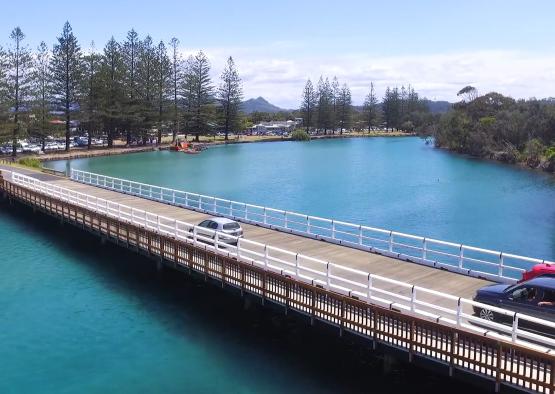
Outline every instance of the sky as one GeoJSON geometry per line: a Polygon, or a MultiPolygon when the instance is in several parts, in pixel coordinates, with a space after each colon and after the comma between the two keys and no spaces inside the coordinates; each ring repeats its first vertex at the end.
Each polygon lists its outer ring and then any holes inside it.
{"type": "Polygon", "coordinates": [[[121,42],[132,27],[143,37],[149,33],[155,42],[162,40],[167,43],[174,36],[180,40],[180,49],[184,56],[202,49],[210,58],[215,84],[228,56],[233,56],[242,79],[245,98],[261,96],[283,108],[298,108],[306,79],[316,82],[320,76],[336,77],[351,88],[354,104],[362,103],[372,81],[380,97],[387,86],[399,86],[411,84],[420,95],[435,100],[457,101],[456,93],[466,85],[474,85],[480,93],[495,91],[517,98],[544,97],[555,96],[555,0],[482,0],[360,1],[354,0],[332,1],[322,0],[240,1],[207,0],[201,1],[158,0],[154,1],[128,0],[64,1],[28,0],[24,2],[2,0],[0,16],[0,44],[9,46],[9,33],[14,26],[21,26],[28,44],[33,49],[43,40],[50,46],[54,43],[65,21],[69,21],[83,49],[87,49],[92,41],[101,49],[112,35],[121,42]]]}

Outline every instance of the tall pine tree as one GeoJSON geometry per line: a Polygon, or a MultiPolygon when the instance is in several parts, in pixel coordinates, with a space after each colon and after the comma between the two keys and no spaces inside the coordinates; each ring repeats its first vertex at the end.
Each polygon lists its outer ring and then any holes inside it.
{"type": "Polygon", "coordinates": [[[378,100],[375,91],[373,81],[370,85],[370,90],[368,94],[365,98],[363,106],[363,111],[365,115],[366,124],[368,128],[369,132],[378,125],[378,100]]]}
{"type": "Polygon", "coordinates": [[[213,88],[209,74],[210,70],[210,65],[208,59],[201,50],[193,59],[189,69],[192,86],[191,109],[191,131],[195,136],[195,140],[198,142],[201,133],[207,133],[211,127],[211,120],[212,111],[211,111],[213,92],[213,88]]]}
{"type": "Polygon", "coordinates": [[[103,123],[107,131],[108,143],[108,147],[112,147],[117,130],[123,123],[124,119],[122,108],[124,99],[123,80],[125,75],[122,55],[120,45],[112,37],[105,46],[102,61],[101,77],[103,90],[101,96],[101,104],[103,119],[103,123]]]}
{"type": "Polygon", "coordinates": [[[179,40],[175,37],[170,40],[171,52],[171,90],[173,103],[173,119],[172,142],[176,143],[177,136],[179,132],[179,109],[180,87],[183,77],[182,62],[178,50],[179,40]]]}
{"type": "Polygon", "coordinates": [[[25,36],[18,26],[11,31],[10,37],[12,44],[8,50],[7,57],[8,63],[7,82],[8,104],[13,116],[12,141],[12,156],[16,156],[16,152],[18,140],[24,129],[24,116],[28,114],[31,84],[32,60],[29,49],[23,42],[25,36]]]}
{"type": "Polygon", "coordinates": [[[305,85],[302,96],[302,101],[300,110],[304,117],[304,122],[307,134],[309,132],[311,127],[313,126],[314,118],[316,111],[318,96],[316,92],[310,79],[308,79],[305,85]]]}
{"type": "Polygon", "coordinates": [[[231,129],[239,127],[239,113],[242,100],[242,88],[241,81],[232,57],[230,56],[228,59],[226,66],[221,75],[221,82],[217,93],[218,99],[222,107],[223,123],[225,136],[225,140],[228,140],[228,134],[231,129]]]}
{"type": "Polygon", "coordinates": [[[157,129],[158,133],[157,138],[157,145],[161,144],[162,138],[162,133],[165,122],[166,109],[171,90],[171,82],[172,72],[170,59],[169,59],[164,42],[160,41],[156,49],[155,71],[156,85],[156,105],[158,114],[157,125],[157,129]]]}
{"type": "Polygon", "coordinates": [[[32,89],[33,97],[33,111],[35,120],[32,129],[32,134],[40,139],[41,143],[41,148],[44,152],[46,136],[50,133],[50,115],[52,95],[50,64],[50,52],[45,42],[41,42],[37,50],[34,62],[32,81],[33,85],[32,89]]]}
{"type": "Polygon", "coordinates": [[[51,62],[51,68],[54,96],[55,102],[58,109],[64,112],[65,118],[65,150],[69,152],[70,144],[71,114],[72,110],[72,106],[75,106],[78,99],[81,75],[81,50],[76,37],[74,35],[70,24],[67,21],[64,25],[61,35],[57,38],[57,42],[54,46],[53,54],[51,62]]]}
{"type": "Polygon", "coordinates": [[[90,150],[93,135],[98,135],[102,125],[101,113],[102,85],[103,81],[101,72],[102,60],[102,56],[96,52],[94,42],[92,42],[88,54],[83,59],[83,65],[82,92],[83,92],[81,104],[81,123],[86,129],[88,134],[87,147],[90,150]]]}
{"type": "Polygon", "coordinates": [[[132,131],[136,131],[140,123],[140,100],[138,90],[138,69],[140,46],[141,45],[139,37],[136,31],[132,29],[127,34],[126,40],[123,45],[123,62],[125,69],[125,74],[123,87],[125,95],[124,116],[124,127],[126,131],[126,141],[127,145],[131,144],[132,136],[132,131]]]}

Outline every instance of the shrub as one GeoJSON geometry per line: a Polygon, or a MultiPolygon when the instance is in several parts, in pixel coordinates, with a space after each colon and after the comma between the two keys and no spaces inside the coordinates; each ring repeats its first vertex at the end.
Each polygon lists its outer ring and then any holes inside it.
{"type": "Polygon", "coordinates": [[[41,161],[35,158],[26,157],[18,160],[18,163],[24,166],[35,168],[41,168],[41,161]]]}
{"type": "Polygon", "coordinates": [[[300,130],[296,130],[292,133],[291,138],[292,140],[297,141],[308,141],[310,140],[310,136],[306,131],[300,130]]]}

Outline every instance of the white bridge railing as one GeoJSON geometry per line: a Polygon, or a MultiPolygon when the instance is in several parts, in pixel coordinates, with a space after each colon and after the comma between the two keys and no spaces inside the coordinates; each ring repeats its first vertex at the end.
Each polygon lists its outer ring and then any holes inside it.
{"type": "Polygon", "coordinates": [[[551,353],[555,347],[555,340],[528,330],[523,326],[533,324],[543,332],[555,332],[555,323],[444,293],[377,275],[246,239],[232,236],[128,206],[54,185],[12,171],[11,182],[15,184],[94,211],[176,238],[261,267],[269,271],[275,272],[343,294],[365,300],[371,303],[438,322],[446,325],[464,328],[488,336],[534,348],[540,351],[551,353]],[[474,307],[494,312],[498,316],[503,316],[512,321],[511,325],[480,319],[472,313],[474,307]]]}
{"type": "Polygon", "coordinates": [[[456,272],[475,277],[481,277],[500,282],[513,283],[520,279],[522,273],[535,264],[548,261],[460,244],[350,223],[234,201],[156,186],[73,169],[71,169],[71,179],[80,182],[202,212],[230,218],[240,221],[343,245],[456,272]]]}

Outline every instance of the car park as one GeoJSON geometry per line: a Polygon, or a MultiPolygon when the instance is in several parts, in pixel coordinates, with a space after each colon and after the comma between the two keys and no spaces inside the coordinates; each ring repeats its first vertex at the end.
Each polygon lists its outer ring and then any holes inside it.
{"type": "Polygon", "coordinates": [[[207,238],[215,239],[215,232],[221,233],[217,239],[221,242],[233,245],[237,245],[237,238],[243,237],[243,230],[238,222],[230,219],[218,217],[212,217],[199,223],[197,227],[197,235],[207,238]],[[233,237],[227,237],[224,235],[229,235],[233,237]]]}

